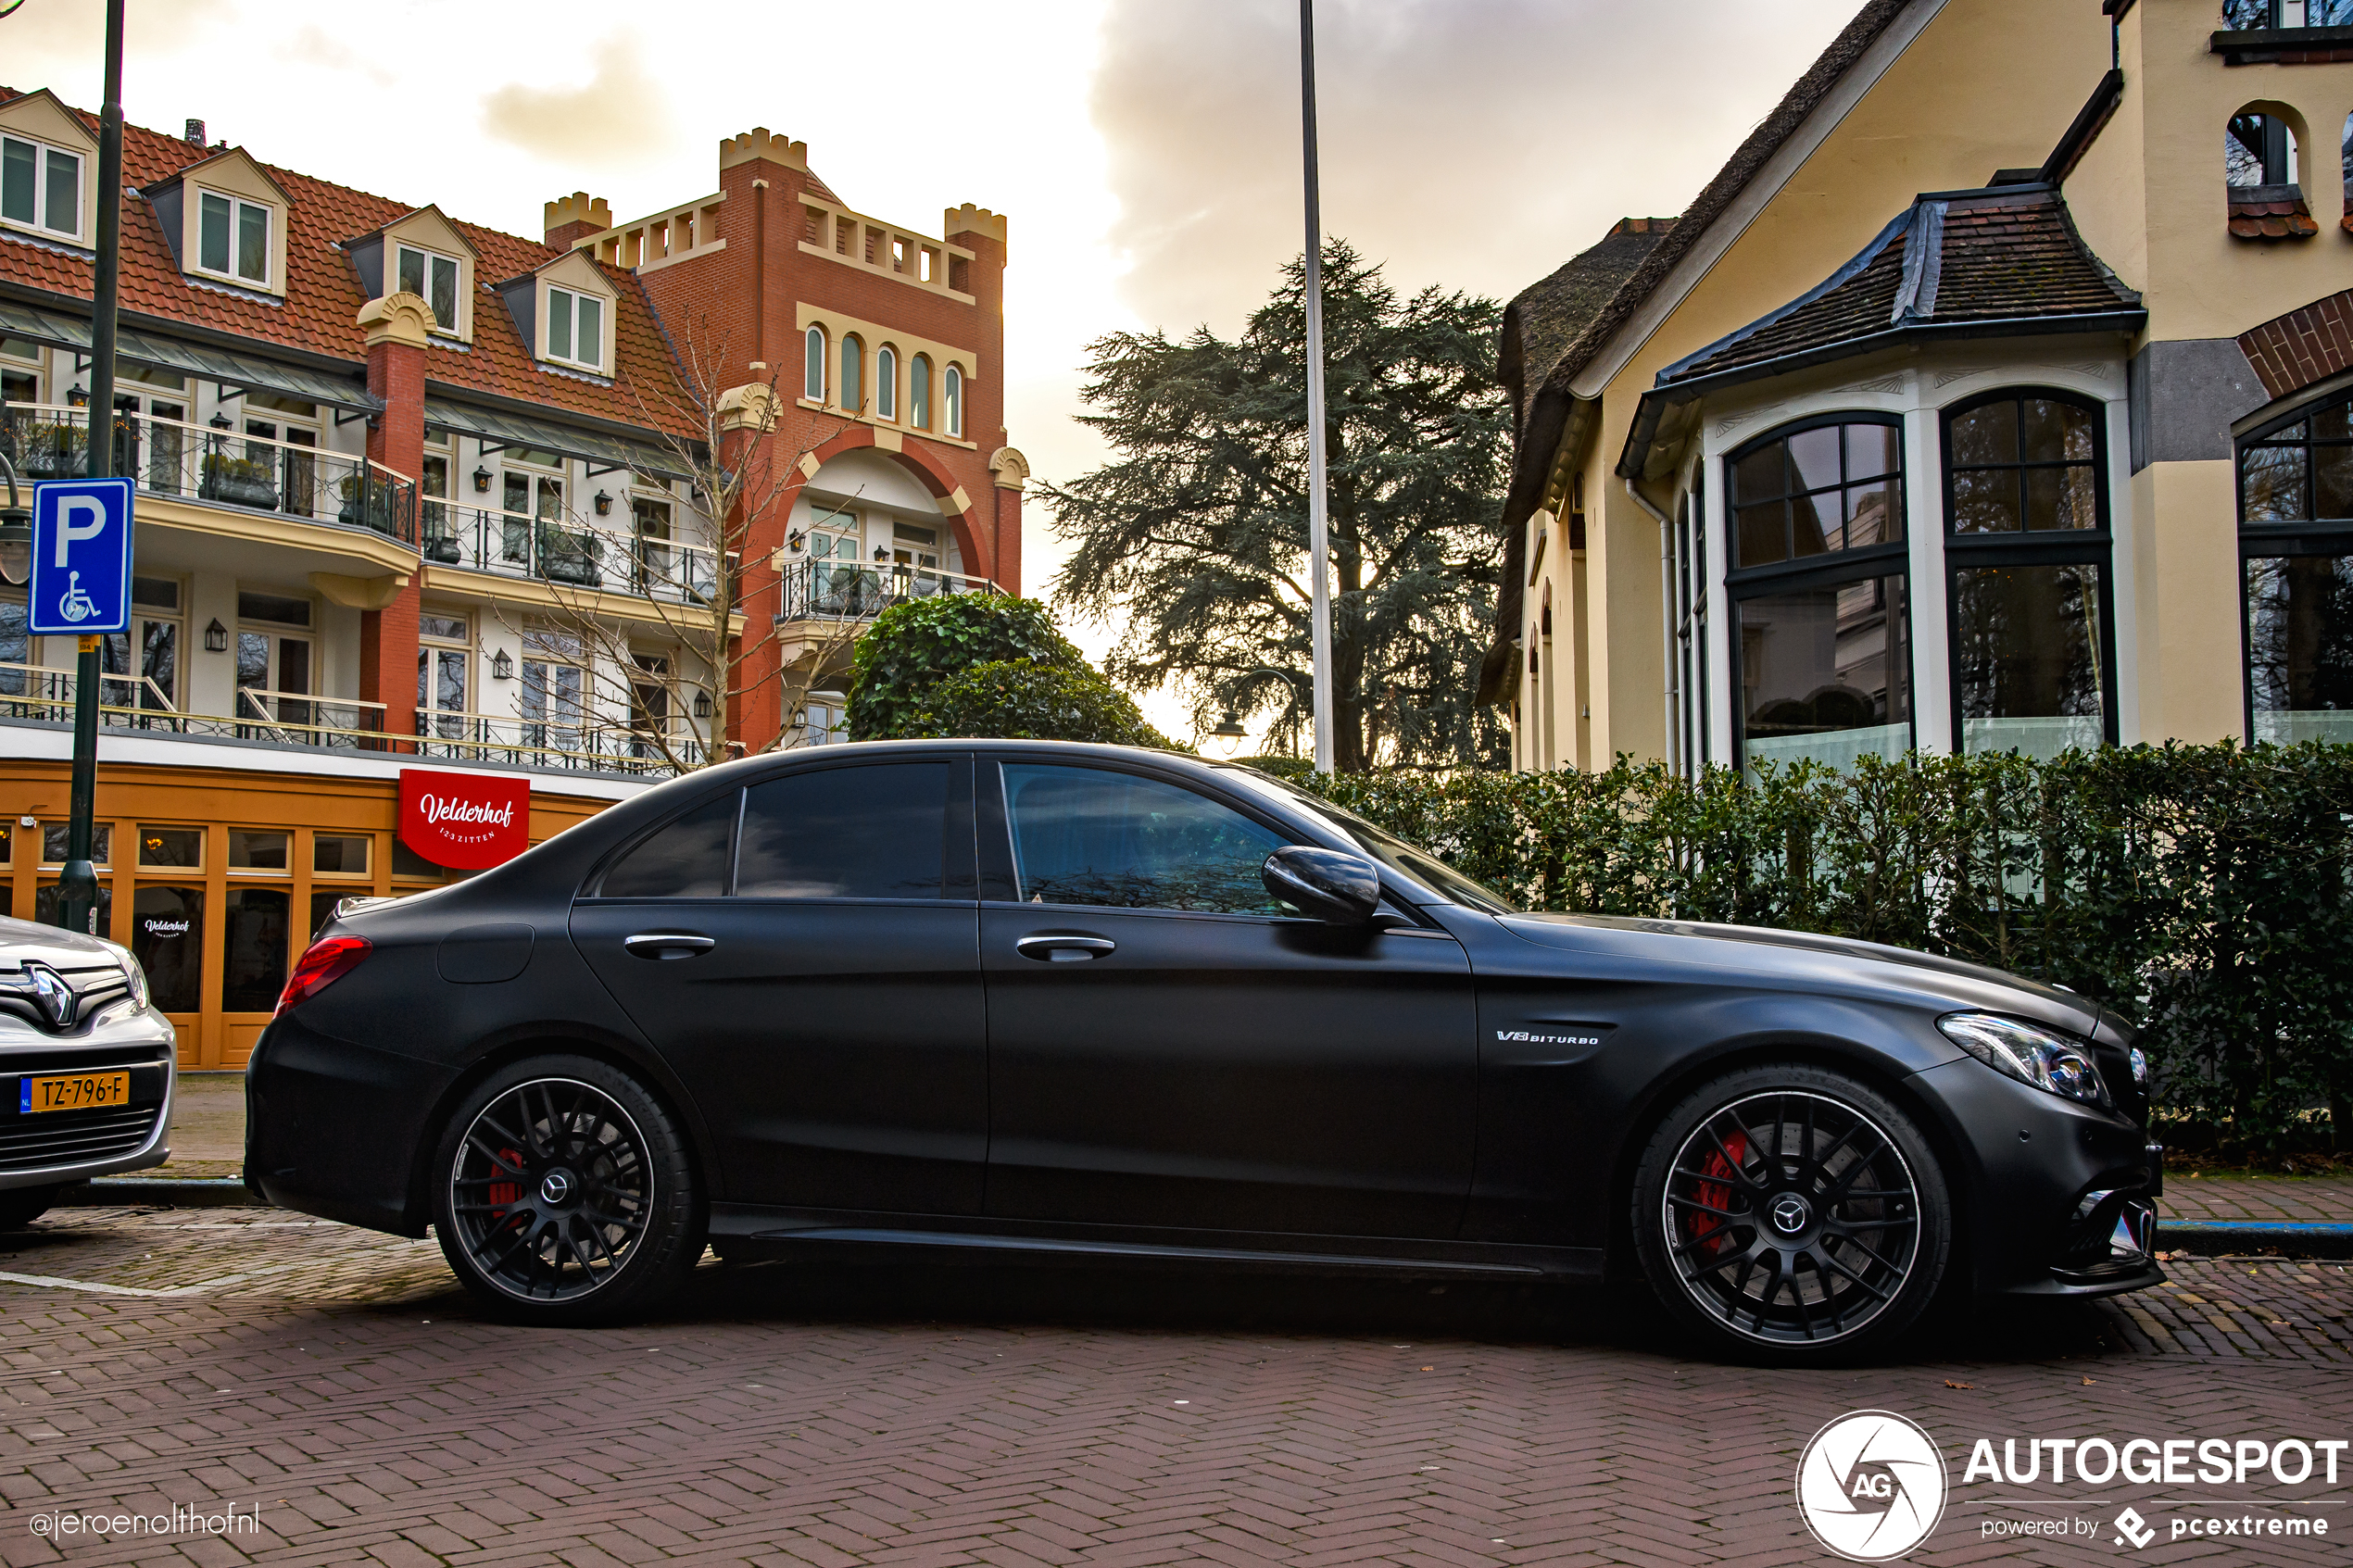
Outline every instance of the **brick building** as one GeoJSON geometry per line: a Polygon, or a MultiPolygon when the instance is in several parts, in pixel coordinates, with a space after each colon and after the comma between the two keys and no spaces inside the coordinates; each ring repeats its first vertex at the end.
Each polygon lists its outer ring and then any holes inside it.
{"type": "MultiPolygon", "coordinates": [[[[190,127],[182,137],[126,127],[113,470],[135,481],[134,627],[106,641],[99,790],[104,934],[132,947],[157,975],[190,1067],[240,1064],[291,958],[336,897],[427,886],[451,874],[414,855],[396,834],[397,777],[405,768],[528,775],[534,840],[710,756],[837,739],[842,680],[856,635],[879,609],[913,595],[1019,588],[1022,461],[1002,430],[1002,217],[963,205],[932,235],[851,210],[809,168],[806,147],[759,129],[720,144],[716,191],[624,224],[586,194],[548,203],[541,238],[521,238],[264,161],[190,127]],[[743,476],[734,507],[708,516],[727,475],[743,476]]],[[[87,462],[98,148],[95,118],[44,92],[0,88],[0,445],[24,479],[79,476],[87,462]]],[[[63,834],[74,640],[29,635],[22,590],[0,594],[0,908],[24,919],[49,913],[63,834]]]]}

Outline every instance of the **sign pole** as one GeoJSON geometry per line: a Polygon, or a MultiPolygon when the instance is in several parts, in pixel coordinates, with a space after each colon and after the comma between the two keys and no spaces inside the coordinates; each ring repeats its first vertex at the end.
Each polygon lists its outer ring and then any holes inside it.
{"type": "Polygon", "coordinates": [[[1331,609],[1329,585],[1327,496],[1326,476],[1325,379],[1321,300],[1319,181],[1313,33],[1312,0],[1301,0],[1301,38],[1306,245],[1304,276],[1310,505],[1311,640],[1313,669],[1314,762],[1318,773],[1335,772],[1331,609]]]}
{"type": "MultiPolygon", "coordinates": [[[[120,99],[125,0],[108,0],[104,97],[101,119],[97,250],[93,308],[93,370],[87,425],[87,476],[94,480],[110,477],[114,452],[114,402],[123,114],[120,99]]],[[[68,855],[59,875],[58,924],[69,930],[95,935],[99,889],[93,856],[97,734],[102,677],[99,636],[82,635],[77,662],[68,855]]]]}

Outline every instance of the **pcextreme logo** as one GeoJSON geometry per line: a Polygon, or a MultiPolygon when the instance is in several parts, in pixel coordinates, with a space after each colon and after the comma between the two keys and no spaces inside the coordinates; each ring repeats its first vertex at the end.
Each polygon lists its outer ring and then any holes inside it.
{"type": "Polygon", "coordinates": [[[1943,1454],[1923,1428],[1900,1414],[1868,1409],[1837,1418],[1818,1431],[1806,1447],[1797,1469],[1795,1491],[1802,1516],[1818,1540],[1835,1555],[1856,1562],[1881,1562],[1902,1557],[1932,1533],[1945,1508],[1947,1479],[1943,1454]]]}

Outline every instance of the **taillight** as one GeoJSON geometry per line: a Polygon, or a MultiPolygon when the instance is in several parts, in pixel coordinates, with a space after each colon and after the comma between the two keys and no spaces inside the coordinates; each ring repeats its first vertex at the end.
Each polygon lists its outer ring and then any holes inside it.
{"type": "Polygon", "coordinates": [[[359,936],[338,936],[321,939],[307,949],[291,972],[272,1014],[279,1017],[299,1003],[308,999],[359,965],[371,950],[371,943],[359,936]]]}

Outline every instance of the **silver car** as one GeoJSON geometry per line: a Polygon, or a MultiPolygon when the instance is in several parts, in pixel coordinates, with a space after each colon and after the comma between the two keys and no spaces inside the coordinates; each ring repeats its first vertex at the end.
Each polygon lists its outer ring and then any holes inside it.
{"type": "Polygon", "coordinates": [[[133,956],[115,944],[47,926],[0,917],[0,1231],[20,1230],[54,1203],[63,1186],[90,1177],[160,1165],[169,1156],[167,1138],[175,1084],[176,1035],[172,1024],[150,1005],[146,978],[133,956]]]}

